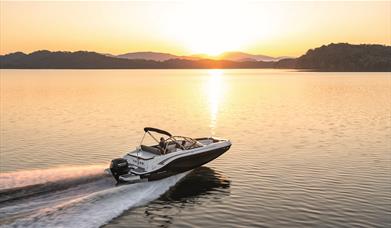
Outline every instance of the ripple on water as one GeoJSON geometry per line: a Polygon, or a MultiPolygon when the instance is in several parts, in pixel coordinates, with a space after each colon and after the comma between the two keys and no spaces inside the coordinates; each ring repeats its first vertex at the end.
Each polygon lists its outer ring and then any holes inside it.
{"type": "Polygon", "coordinates": [[[97,223],[83,223],[78,226],[100,225],[108,222],[107,227],[169,227],[356,227],[391,227],[391,221],[391,152],[391,120],[390,116],[391,78],[389,73],[333,73],[257,70],[224,70],[218,78],[203,70],[155,70],[55,71],[1,71],[0,146],[1,188],[31,186],[27,193],[36,193],[9,203],[3,201],[0,207],[0,224],[44,224],[61,226],[75,225],[76,218],[86,218],[90,213],[97,223]],[[99,176],[97,169],[85,168],[93,164],[107,164],[112,158],[121,156],[138,144],[144,126],[160,127],[177,134],[199,137],[213,135],[232,139],[233,145],[229,151],[202,169],[195,171],[179,182],[177,177],[153,184],[127,188],[113,188],[112,179],[99,176]],[[78,173],[60,168],[44,173],[41,168],[78,166],[78,173]],[[10,179],[3,176],[18,171],[27,171],[10,179]]]}

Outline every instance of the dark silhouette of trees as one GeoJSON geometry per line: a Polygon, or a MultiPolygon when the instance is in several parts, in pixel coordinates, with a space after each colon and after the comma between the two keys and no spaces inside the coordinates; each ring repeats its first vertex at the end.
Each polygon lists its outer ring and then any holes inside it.
{"type": "Polygon", "coordinates": [[[19,69],[198,69],[221,68],[229,69],[242,68],[268,68],[303,69],[319,71],[391,71],[391,46],[377,45],[352,45],[345,43],[325,45],[318,48],[308,50],[307,53],[296,59],[292,58],[283,59],[274,62],[270,61],[241,61],[198,59],[193,60],[187,59],[171,59],[163,61],[159,61],[140,59],[126,59],[109,56],[93,52],[80,51],[74,52],[51,52],[46,50],[38,51],[28,54],[18,52],[0,56],[0,68],[19,69]]]}
{"type": "Polygon", "coordinates": [[[76,52],[52,52],[44,50],[42,51],[37,51],[30,54],[26,54],[18,52],[2,56],[0,56],[0,68],[10,68],[21,69],[25,68],[30,69],[172,69],[225,68],[269,68],[273,67],[273,62],[252,61],[250,62],[239,62],[224,60],[217,60],[203,59],[197,60],[175,59],[171,59],[164,61],[159,61],[139,59],[127,59],[111,57],[93,52],[78,51],[76,52]]]}
{"type": "Polygon", "coordinates": [[[317,70],[322,71],[391,71],[391,46],[375,45],[354,45],[343,43],[333,44],[333,43],[326,46],[324,45],[318,48],[308,50],[306,54],[297,59],[296,68],[317,70]]]}

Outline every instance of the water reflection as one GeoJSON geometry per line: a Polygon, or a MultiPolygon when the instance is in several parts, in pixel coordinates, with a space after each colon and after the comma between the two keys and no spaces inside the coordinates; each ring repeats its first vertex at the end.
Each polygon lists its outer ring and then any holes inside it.
{"type": "Polygon", "coordinates": [[[187,176],[180,182],[169,191],[162,196],[159,200],[163,201],[176,202],[198,203],[197,200],[198,197],[202,197],[202,195],[214,194],[217,192],[215,191],[224,193],[230,186],[230,181],[220,173],[211,168],[207,167],[199,167],[187,176]],[[225,191],[219,191],[223,189],[225,191]]]}
{"type": "Polygon", "coordinates": [[[217,126],[217,117],[219,108],[219,104],[221,101],[223,97],[223,74],[223,70],[215,69],[211,70],[208,70],[208,73],[209,77],[207,78],[206,87],[206,93],[208,97],[209,104],[210,110],[210,122],[211,134],[213,135],[215,134],[215,130],[217,126]]]}
{"type": "Polygon", "coordinates": [[[154,202],[146,206],[145,211],[145,215],[148,220],[149,224],[158,226],[159,227],[167,227],[172,223],[176,216],[180,214],[182,209],[188,208],[197,205],[202,205],[208,203],[212,200],[215,201],[219,201],[225,196],[229,195],[230,181],[220,173],[208,167],[199,167],[188,175],[171,189],[154,202]]]}
{"type": "Polygon", "coordinates": [[[230,194],[230,181],[220,173],[217,171],[208,167],[201,167],[194,170],[167,192],[158,199],[143,207],[135,209],[132,209],[124,213],[112,223],[107,224],[105,227],[126,227],[130,224],[135,227],[168,227],[175,222],[174,220],[184,214],[193,207],[206,205],[210,203],[222,202],[222,199],[230,194]]]}

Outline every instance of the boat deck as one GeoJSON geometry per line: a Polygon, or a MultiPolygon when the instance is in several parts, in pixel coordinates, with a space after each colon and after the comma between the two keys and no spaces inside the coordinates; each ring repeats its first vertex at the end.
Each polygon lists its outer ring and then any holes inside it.
{"type": "Polygon", "coordinates": [[[141,159],[146,160],[152,159],[153,158],[158,155],[145,151],[141,150],[137,151],[133,151],[128,153],[129,156],[138,157],[141,159]]]}

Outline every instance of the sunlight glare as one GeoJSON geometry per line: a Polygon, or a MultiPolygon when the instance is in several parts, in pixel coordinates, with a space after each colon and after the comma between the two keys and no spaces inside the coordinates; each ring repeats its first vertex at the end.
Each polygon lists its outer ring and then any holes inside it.
{"type": "Polygon", "coordinates": [[[206,54],[212,56],[216,56],[224,52],[241,50],[251,44],[255,40],[259,41],[266,31],[270,29],[269,25],[273,22],[266,19],[269,15],[265,12],[259,10],[256,12],[250,7],[248,3],[235,1],[188,1],[183,7],[181,11],[176,13],[175,19],[176,29],[171,31],[172,37],[184,46],[191,54],[206,54]],[[259,20],[260,12],[265,20],[259,20]],[[255,21],[257,21],[257,28],[253,27],[255,21]]]}
{"type": "Polygon", "coordinates": [[[223,97],[223,70],[215,69],[211,70],[208,70],[208,75],[206,85],[206,93],[208,97],[210,113],[210,121],[211,134],[214,135],[217,124],[217,119],[219,108],[219,104],[221,101],[223,97]]]}

